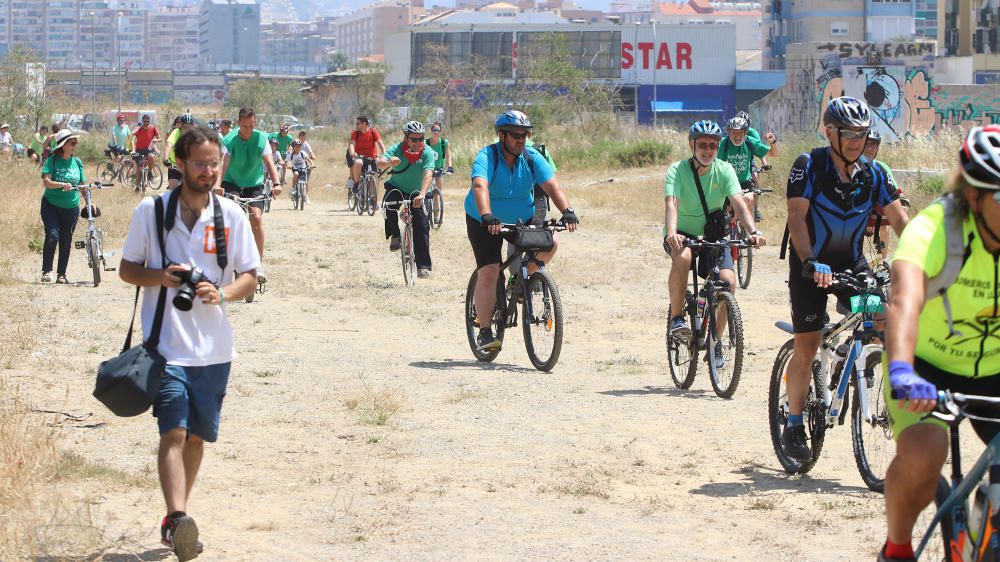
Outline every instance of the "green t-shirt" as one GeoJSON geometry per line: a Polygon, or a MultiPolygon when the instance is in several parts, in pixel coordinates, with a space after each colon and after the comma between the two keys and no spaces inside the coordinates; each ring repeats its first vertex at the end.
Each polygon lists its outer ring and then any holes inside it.
{"type": "Polygon", "coordinates": [[[30,146],[34,153],[41,156],[43,149],[43,144],[46,137],[36,132],[34,135],[33,140],[30,146]]]}
{"type": "MultiPolygon", "coordinates": [[[[993,257],[984,247],[972,214],[970,212],[963,221],[963,239],[970,251],[955,282],[948,287],[947,294],[954,327],[963,335],[950,337],[943,298],[929,294],[920,313],[915,351],[916,356],[949,373],[970,377],[997,375],[1000,371],[1000,340],[996,336],[1000,312],[995,306],[995,295],[998,290],[997,281],[1000,269],[993,257]]],[[[892,261],[905,261],[920,267],[929,278],[942,272],[947,257],[945,215],[943,205],[934,202],[910,220],[899,239],[892,261]]]]}
{"type": "MultiPolygon", "coordinates": [[[[41,176],[49,175],[52,181],[69,183],[75,186],[86,182],[83,163],[78,157],[64,158],[57,155],[53,155],[44,162],[41,172],[41,176]]],[[[60,189],[54,189],[46,188],[44,194],[45,199],[54,206],[67,209],[79,207],[80,197],[78,191],[64,191],[60,189]]]]}
{"type": "Polygon", "coordinates": [[[419,159],[411,164],[407,160],[404,154],[405,142],[400,142],[389,147],[383,157],[388,159],[394,157],[400,158],[400,164],[392,169],[393,174],[386,180],[386,184],[390,184],[406,194],[412,194],[420,191],[423,184],[424,172],[428,170],[434,171],[437,154],[433,149],[425,143],[423,151],[419,159]]]}
{"type": "Polygon", "coordinates": [[[234,129],[225,139],[225,144],[230,156],[230,162],[224,180],[241,188],[251,188],[263,185],[264,177],[263,161],[262,157],[268,147],[268,136],[262,131],[254,130],[245,142],[239,135],[239,129],[234,129]]]}
{"type": "Polygon", "coordinates": [[[171,147],[170,151],[168,155],[168,161],[172,164],[176,164],[175,155],[175,148],[178,141],[181,135],[181,129],[177,128],[170,133],[167,138],[167,142],[171,147]]]}
{"type": "Polygon", "coordinates": [[[751,180],[751,165],[754,157],[764,157],[770,150],[770,146],[747,134],[743,143],[739,147],[732,143],[729,137],[724,138],[720,144],[717,158],[732,165],[741,185],[751,180]]]}
{"type": "MultiPolygon", "coordinates": [[[[553,160],[547,147],[543,155],[549,165],[552,169],[553,173],[557,172],[557,168],[553,160]]],[[[526,146],[533,147],[535,144],[531,139],[527,139],[526,146]]]]}
{"type": "Polygon", "coordinates": [[[749,127],[747,133],[747,137],[752,138],[756,141],[761,142],[762,138],[758,130],[752,127],[749,127]]]}
{"type": "MultiPolygon", "coordinates": [[[[707,219],[703,210],[689,159],[673,163],[668,167],[665,184],[665,197],[675,197],[677,210],[677,230],[693,236],[703,236],[707,219]]],[[[735,171],[731,165],[716,158],[709,168],[709,172],[699,177],[701,182],[709,212],[721,210],[727,198],[742,193],[735,171]]]]}
{"type": "Polygon", "coordinates": [[[432,148],[437,155],[435,166],[436,169],[443,169],[445,166],[445,152],[450,143],[446,138],[441,138],[439,143],[435,145],[431,144],[428,139],[426,144],[432,148]]]}
{"type": "Polygon", "coordinates": [[[294,137],[290,134],[282,136],[279,131],[276,133],[271,133],[268,138],[277,140],[278,146],[277,150],[284,154],[288,151],[290,146],[294,139],[294,137]]]}

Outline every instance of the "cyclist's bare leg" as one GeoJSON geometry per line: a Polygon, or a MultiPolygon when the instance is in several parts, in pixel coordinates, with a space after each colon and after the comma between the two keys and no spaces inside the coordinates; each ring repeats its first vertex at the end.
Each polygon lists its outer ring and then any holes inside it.
{"type": "Polygon", "coordinates": [[[688,248],[682,248],[679,250],[671,250],[672,263],[668,279],[668,286],[671,314],[675,317],[683,315],[683,311],[685,307],[685,295],[687,287],[687,281],[691,266],[692,258],[691,250],[688,248]]]}
{"type": "Polygon", "coordinates": [[[184,428],[175,428],[163,434],[160,441],[158,455],[158,469],[162,490],[167,506],[168,512],[181,511],[186,511],[186,502],[195,481],[203,456],[203,440],[197,436],[189,435],[184,428]]]}
{"type": "MultiPolygon", "coordinates": [[[[558,250],[558,240],[555,234],[553,234],[554,247],[550,250],[545,252],[538,252],[536,257],[546,265],[550,264],[558,250]]],[[[528,263],[528,271],[529,275],[532,274],[538,270],[537,264],[533,263],[528,263]]]]}
{"type": "Polygon", "coordinates": [[[477,313],[477,322],[479,322],[481,327],[489,327],[490,317],[496,304],[496,284],[500,274],[500,269],[499,264],[489,264],[478,269],[477,282],[474,295],[474,303],[477,313]]]}
{"type": "Polygon", "coordinates": [[[744,192],[743,194],[745,201],[746,199],[747,206],[752,214],[757,208],[757,199],[756,195],[752,192],[744,192]]]}
{"type": "Polygon", "coordinates": [[[261,259],[264,255],[264,247],[265,237],[263,221],[263,210],[257,207],[250,207],[250,213],[249,218],[256,245],[261,259]]]}
{"type": "Polygon", "coordinates": [[[360,181],[363,164],[361,157],[356,158],[351,168],[351,176],[353,181],[355,185],[359,185],[360,181]]]}
{"type": "MultiPolygon", "coordinates": [[[[727,283],[729,287],[729,291],[734,294],[736,290],[736,276],[734,271],[730,269],[720,269],[720,276],[721,280],[727,283]]],[[[719,328],[726,326],[727,322],[727,316],[728,312],[726,303],[723,301],[719,301],[719,306],[717,307],[716,324],[719,328]]]]}
{"type": "Polygon", "coordinates": [[[820,344],[821,339],[819,331],[799,333],[794,334],[794,349],[792,358],[789,360],[787,376],[787,389],[789,412],[794,415],[801,415],[803,410],[808,392],[808,388],[811,377],[812,363],[820,344]]]}
{"type": "Polygon", "coordinates": [[[442,195],[443,193],[443,182],[444,178],[443,175],[435,178],[434,179],[435,184],[438,190],[442,191],[442,195]]]}
{"type": "MultiPolygon", "coordinates": [[[[885,481],[885,497],[888,537],[894,544],[907,544],[911,542],[914,525],[919,514],[933,499],[940,474],[948,452],[948,435],[943,428],[929,424],[916,424],[904,430],[897,440],[896,455],[889,466],[885,481]]],[[[922,533],[924,529],[917,529],[918,533],[922,533]]]]}

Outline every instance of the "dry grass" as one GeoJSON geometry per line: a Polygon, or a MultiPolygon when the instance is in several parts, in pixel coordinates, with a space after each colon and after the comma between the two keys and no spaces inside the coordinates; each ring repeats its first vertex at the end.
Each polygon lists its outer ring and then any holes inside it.
{"type": "Polygon", "coordinates": [[[360,424],[382,426],[387,425],[390,420],[402,407],[402,400],[394,391],[387,389],[376,391],[366,387],[362,394],[347,398],[344,402],[346,408],[357,415],[360,424]]]}

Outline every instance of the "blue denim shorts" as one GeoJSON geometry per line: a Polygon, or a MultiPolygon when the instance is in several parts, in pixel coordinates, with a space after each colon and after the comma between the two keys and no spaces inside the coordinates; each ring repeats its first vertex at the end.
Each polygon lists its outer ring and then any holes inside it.
{"type": "Polygon", "coordinates": [[[208,442],[215,442],[217,438],[222,404],[225,396],[230,371],[231,362],[200,367],[188,367],[173,365],[166,366],[159,393],[153,407],[153,414],[158,420],[159,431],[161,435],[173,429],[182,428],[208,442]]]}

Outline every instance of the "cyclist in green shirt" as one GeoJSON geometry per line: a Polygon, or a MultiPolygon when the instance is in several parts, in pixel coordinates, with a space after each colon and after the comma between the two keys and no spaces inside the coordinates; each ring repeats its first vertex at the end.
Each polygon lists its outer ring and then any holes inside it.
{"type": "Polygon", "coordinates": [[[166,145],[167,157],[164,163],[168,170],[168,190],[172,190],[179,186],[183,178],[182,174],[176,165],[175,147],[182,134],[195,126],[195,120],[191,114],[183,114],[177,118],[179,121],[179,127],[172,130],[166,140],[166,145]]]}
{"type": "Polygon", "coordinates": [[[280,152],[282,159],[287,159],[292,142],[294,138],[289,132],[289,127],[286,123],[282,123],[279,128],[279,132],[271,133],[269,137],[277,140],[278,146],[278,152],[280,152]]]}
{"type": "Polygon", "coordinates": [[[434,181],[438,190],[443,190],[443,177],[444,173],[452,174],[454,171],[452,164],[452,158],[448,139],[442,137],[442,124],[439,122],[434,122],[431,126],[431,131],[432,135],[427,141],[427,145],[433,149],[437,156],[435,163],[434,176],[434,181]]]}
{"type": "Polygon", "coordinates": [[[28,149],[27,153],[32,162],[36,164],[39,164],[44,153],[45,152],[44,145],[48,135],[47,134],[48,130],[46,126],[41,126],[33,136],[33,139],[28,149]]]}
{"type": "MultiPolygon", "coordinates": [[[[403,127],[403,141],[388,148],[386,152],[377,159],[376,163],[380,169],[392,168],[390,179],[385,182],[385,202],[400,202],[404,197],[412,202],[411,212],[414,234],[414,252],[419,278],[430,278],[432,265],[429,249],[429,222],[423,207],[423,200],[431,184],[437,158],[436,151],[425,143],[425,126],[417,121],[409,121],[403,127]]],[[[385,230],[386,238],[390,240],[390,251],[400,250],[400,233],[396,208],[386,208],[385,230]]]]}
{"type": "Polygon", "coordinates": [[[86,182],[83,162],[75,154],[79,136],[64,128],[54,136],[54,152],[44,163],[41,172],[42,181],[45,189],[41,204],[41,217],[45,231],[45,237],[42,256],[42,271],[41,282],[47,283],[52,281],[51,274],[57,244],[59,249],[56,283],[67,284],[66,272],[73,243],[73,236],[80,214],[80,194],[70,188],[86,182]]]}
{"type": "MultiPolygon", "coordinates": [[[[948,433],[942,421],[924,416],[936,406],[938,389],[981,395],[1000,396],[1000,339],[996,338],[1000,319],[997,298],[1000,287],[1000,125],[972,128],[959,151],[960,170],[951,177],[951,206],[962,220],[961,235],[965,250],[957,278],[939,294],[927,294],[928,281],[942,272],[948,261],[947,238],[949,216],[942,201],[932,203],[909,222],[902,234],[892,262],[892,287],[886,334],[888,378],[884,397],[897,444],[895,457],[887,470],[885,486],[887,540],[879,556],[879,561],[913,561],[912,532],[917,516],[932,500],[948,450],[948,433]]],[[[988,443],[998,430],[998,425],[971,421],[979,437],[988,443]]],[[[1000,411],[976,412],[988,417],[1000,417],[1000,411]]]]}
{"type": "Polygon", "coordinates": [[[764,138],[766,142],[760,140],[749,135],[749,121],[739,115],[729,120],[727,124],[728,136],[722,140],[720,144],[718,158],[731,164],[736,172],[743,194],[753,212],[756,221],[761,221],[762,217],[757,207],[757,199],[753,191],[756,186],[756,178],[752,177],[752,163],[754,157],[763,158],[769,155],[777,156],[776,137],[771,133],[767,133],[764,138]]]}

